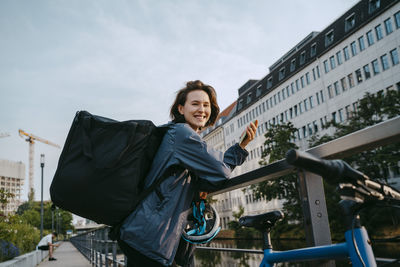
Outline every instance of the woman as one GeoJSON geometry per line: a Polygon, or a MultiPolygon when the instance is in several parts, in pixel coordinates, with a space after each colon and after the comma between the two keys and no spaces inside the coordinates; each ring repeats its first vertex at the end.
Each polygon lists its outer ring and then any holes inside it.
{"type": "Polygon", "coordinates": [[[243,163],[248,154],[244,148],[255,137],[256,127],[252,122],[247,128],[247,136],[240,145],[236,144],[228,149],[224,154],[208,148],[206,144],[199,135],[202,128],[215,124],[219,111],[215,91],[211,86],[204,84],[200,81],[187,82],[186,87],[178,92],[170,113],[172,122],[164,126],[168,128],[154,160],[150,171],[145,182],[147,188],[167,171],[172,174],[162,182],[160,186],[145,199],[125,221],[121,228],[119,245],[128,257],[128,266],[168,266],[172,265],[186,220],[188,214],[191,210],[190,205],[195,195],[202,191],[208,192],[216,190],[227,180],[234,167],[243,163]]]}

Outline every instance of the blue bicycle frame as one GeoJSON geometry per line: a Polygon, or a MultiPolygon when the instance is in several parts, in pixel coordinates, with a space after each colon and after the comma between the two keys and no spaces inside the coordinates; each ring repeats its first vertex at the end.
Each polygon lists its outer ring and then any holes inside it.
{"type": "Polygon", "coordinates": [[[259,267],[273,267],[275,263],[283,262],[327,259],[350,258],[352,265],[357,267],[365,266],[369,267],[377,266],[367,232],[365,228],[361,227],[353,230],[349,230],[345,233],[345,238],[346,242],[335,244],[297,249],[286,251],[274,251],[270,248],[264,249],[264,257],[259,267]],[[354,246],[354,242],[356,243],[360,255],[365,265],[363,265],[354,246]],[[353,237],[353,232],[354,230],[354,240],[353,237]]]}

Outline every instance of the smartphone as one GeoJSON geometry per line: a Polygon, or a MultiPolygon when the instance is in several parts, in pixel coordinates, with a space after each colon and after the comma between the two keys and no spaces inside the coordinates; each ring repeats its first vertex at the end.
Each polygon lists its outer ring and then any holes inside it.
{"type": "MultiPolygon", "coordinates": [[[[239,142],[240,145],[247,136],[247,131],[243,131],[245,132],[241,135],[239,142]]],[[[254,123],[257,128],[258,126],[258,120],[256,120],[252,122],[254,123]]]]}

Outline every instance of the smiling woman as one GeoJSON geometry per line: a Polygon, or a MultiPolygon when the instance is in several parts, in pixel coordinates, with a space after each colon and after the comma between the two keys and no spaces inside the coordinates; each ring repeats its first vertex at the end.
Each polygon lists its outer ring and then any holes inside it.
{"type": "MultiPolygon", "coordinates": [[[[201,202],[199,198],[200,192],[209,192],[217,190],[228,180],[233,169],[243,163],[248,154],[244,148],[255,136],[256,128],[255,124],[250,124],[247,130],[247,136],[241,144],[235,144],[224,153],[215,151],[207,146],[198,133],[203,128],[214,124],[219,113],[219,109],[214,88],[197,80],[188,82],[184,88],[178,91],[170,112],[172,121],[166,125],[167,131],[164,136],[145,181],[146,189],[165,174],[168,175],[156,189],[143,200],[124,222],[120,229],[119,244],[128,259],[127,267],[138,266],[171,266],[174,261],[181,266],[193,266],[193,247],[191,238],[185,239],[181,238],[190,218],[193,217],[191,206],[193,202],[201,202]]],[[[208,235],[204,242],[208,242],[219,232],[218,226],[211,229],[216,232],[196,233],[196,239],[203,240],[208,235]]]]}

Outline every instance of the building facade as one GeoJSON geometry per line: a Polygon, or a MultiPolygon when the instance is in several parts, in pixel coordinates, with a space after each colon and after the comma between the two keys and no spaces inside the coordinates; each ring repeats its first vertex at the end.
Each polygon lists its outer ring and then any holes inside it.
{"type": "MultiPolygon", "coordinates": [[[[375,93],[388,90],[400,90],[400,66],[399,62],[400,42],[400,2],[387,0],[362,0],[346,12],[321,32],[312,32],[271,66],[267,75],[258,81],[250,80],[240,88],[235,112],[219,126],[223,128],[225,148],[237,143],[241,134],[249,123],[257,119],[259,123],[256,139],[248,145],[249,157],[243,165],[235,169],[233,177],[260,167],[259,163],[265,139],[264,135],[273,124],[291,122],[298,130],[294,141],[302,149],[308,148],[308,139],[315,134],[333,134],[333,129],[323,129],[324,125],[333,119],[337,122],[345,122],[357,109],[359,101],[367,93],[375,93]]],[[[233,219],[232,212],[237,211],[241,204],[245,209],[245,214],[256,214],[282,207],[280,201],[270,202],[255,199],[253,194],[249,188],[232,191],[219,198],[216,206],[222,218],[228,221],[233,219]]],[[[204,139],[213,134],[212,130],[204,133],[204,139]]]]}
{"type": "Polygon", "coordinates": [[[24,184],[25,178],[25,167],[24,163],[20,162],[16,162],[7,160],[0,160],[0,188],[7,192],[11,193],[15,196],[12,198],[10,198],[8,204],[1,206],[0,204],[0,212],[6,215],[16,212],[18,208],[21,203],[21,194],[22,188],[24,184]]]}

